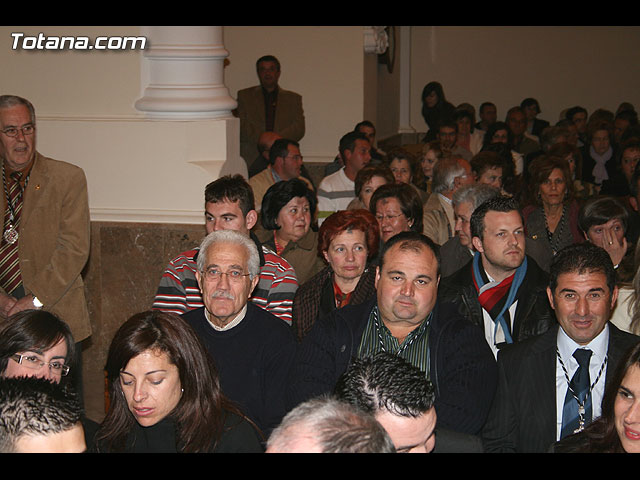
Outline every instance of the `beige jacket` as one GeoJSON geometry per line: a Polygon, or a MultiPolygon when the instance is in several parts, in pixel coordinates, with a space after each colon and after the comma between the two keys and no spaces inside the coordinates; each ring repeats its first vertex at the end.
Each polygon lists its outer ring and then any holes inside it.
{"type": "Polygon", "coordinates": [[[20,267],[26,294],[33,294],[44,304],[43,308],[57,315],[70,326],[76,343],[91,336],[91,328],[81,273],[88,259],[90,247],[90,221],[86,178],[82,169],[72,164],[47,158],[37,152],[25,193],[19,228],[19,247],[20,267]]]}

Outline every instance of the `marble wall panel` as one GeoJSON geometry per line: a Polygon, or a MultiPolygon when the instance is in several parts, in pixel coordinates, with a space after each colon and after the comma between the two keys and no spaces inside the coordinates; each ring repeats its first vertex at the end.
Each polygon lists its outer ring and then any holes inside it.
{"type": "Polygon", "coordinates": [[[83,379],[85,406],[88,417],[100,422],[104,416],[105,402],[105,386],[103,370],[110,342],[117,329],[133,314],[150,309],[161,276],[168,262],[178,254],[199,244],[205,233],[203,225],[189,225],[112,222],[91,222],[91,254],[84,273],[85,287],[93,331],[92,336],[85,343],[83,350],[83,379]]]}

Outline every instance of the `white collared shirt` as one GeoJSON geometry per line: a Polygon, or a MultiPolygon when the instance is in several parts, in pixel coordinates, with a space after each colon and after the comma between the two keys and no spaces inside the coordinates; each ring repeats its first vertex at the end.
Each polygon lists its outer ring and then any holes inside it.
{"type": "Polygon", "coordinates": [[[217,331],[226,331],[231,329],[238,325],[244,318],[246,314],[247,309],[247,305],[245,304],[241,311],[236,315],[236,317],[223,327],[221,327],[213,323],[210,319],[210,315],[206,307],[204,310],[205,317],[210,325],[217,331]]]}
{"type": "MultiPolygon", "coordinates": [[[[563,329],[559,328],[557,339],[557,346],[570,380],[578,367],[578,362],[572,355],[577,348],[588,348],[593,352],[589,365],[590,382],[593,383],[597,378],[608,351],[609,339],[609,329],[608,322],[602,332],[586,345],[579,345],[566,334],[563,329]]],[[[557,430],[556,439],[560,439],[562,427],[562,417],[565,398],[568,388],[568,383],[560,362],[556,358],[556,406],[557,430]]],[[[607,364],[601,374],[591,393],[592,399],[592,419],[594,420],[601,415],[601,404],[604,392],[607,364]]]]}

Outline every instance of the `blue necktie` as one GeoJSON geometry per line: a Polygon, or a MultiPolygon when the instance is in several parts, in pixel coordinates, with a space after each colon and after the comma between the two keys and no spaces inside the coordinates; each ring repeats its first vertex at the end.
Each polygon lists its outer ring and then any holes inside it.
{"type": "Polygon", "coordinates": [[[584,419],[583,427],[591,423],[592,411],[590,388],[589,361],[593,351],[586,349],[577,349],[573,355],[576,359],[579,365],[569,385],[565,399],[563,411],[563,420],[562,425],[561,438],[572,434],[580,427],[579,416],[579,412],[580,404],[584,406],[583,420],[584,419]],[[579,402],[576,400],[576,396],[579,402]]]}

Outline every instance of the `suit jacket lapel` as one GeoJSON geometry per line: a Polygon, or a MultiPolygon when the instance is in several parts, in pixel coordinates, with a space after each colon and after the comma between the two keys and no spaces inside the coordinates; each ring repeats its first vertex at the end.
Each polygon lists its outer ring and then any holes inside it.
{"type": "Polygon", "coordinates": [[[556,431],[556,347],[558,326],[555,326],[541,336],[539,341],[533,347],[531,353],[531,365],[533,373],[531,377],[531,392],[536,394],[536,415],[539,420],[539,426],[541,434],[541,438],[550,438],[555,441],[556,431]]]}

